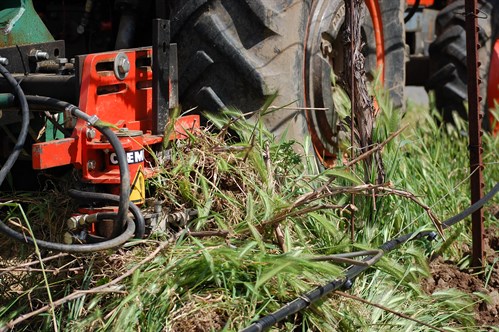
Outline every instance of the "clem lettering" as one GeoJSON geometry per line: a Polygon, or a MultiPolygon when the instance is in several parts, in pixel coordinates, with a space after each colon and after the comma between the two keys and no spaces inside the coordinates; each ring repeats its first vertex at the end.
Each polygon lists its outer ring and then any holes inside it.
{"type": "MultiPolygon", "coordinates": [[[[130,151],[126,152],[126,157],[128,165],[129,164],[142,163],[145,159],[144,154],[144,150],[138,150],[134,151],[130,151]]],[[[110,164],[114,165],[118,165],[118,161],[117,156],[115,152],[114,152],[109,155],[109,160],[110,164]]]]}

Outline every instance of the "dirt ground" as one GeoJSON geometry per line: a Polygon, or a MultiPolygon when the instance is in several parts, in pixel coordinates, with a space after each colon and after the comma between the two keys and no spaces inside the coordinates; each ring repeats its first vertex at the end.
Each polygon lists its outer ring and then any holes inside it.
{"type": "Polygon", "coordinates": [[[449,261],[445,261],[440,257],[430,263],[432,277],[423,281],[423,287],[426,292],[430,294],[438,290],[453,288],[471,294],[475,292],[479,292],[487,295],[490,299],[489,304],[475,296],[474,297],[477,301],[475,308],[475,318],[478,326],[499,326],[499,262],[498,258],[499,246],[499,227],[486,228],[486,237],[485,241],[487,260],[489,268],[486,273],[480,276],[475,274],[470,270],[459,270],[455,262],[449,261]],[[491,266],[492,268],[488,282],[486,286],[486,281],[491,266]]]}

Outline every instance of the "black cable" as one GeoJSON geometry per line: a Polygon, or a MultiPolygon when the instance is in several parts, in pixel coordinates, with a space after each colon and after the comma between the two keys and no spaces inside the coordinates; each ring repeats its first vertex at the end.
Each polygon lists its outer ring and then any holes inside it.
{"type": "Polygon", "coordinates": [[[407,23],[415,14],[419,8],[420,2],[420,0],[416,0],[414,4],[411,8],[408,14],[404,18],[404,23],[407,23]]]}
{"type": "MultiPolygon", "coordinates": [[[[75,199],[87,201],[104,201],[119,202],[119,196],[114,194],[102,193],[87,192],[71,189],[68,192],[69,196],[75,199]]],[[[136,226],[135,235],[136,238],[142,238],[145,233],[145,221],[140,209],[133,202],[129,202],[129,209],[134,217],[136,226]]]]}
{"type": "Polygon", "coordinates": [[[24,144],[28,129],[29,123],[29,117],[28,100],[32,103],[45,105],[64,110],[70,111],[72,115],[76,116],[88,122],[98,129],[109,141],[115,150],[118,157],[121,181],[118,213],[115,215],[118,221],[126,222],[126,228],[123,233],[116,237],[100,243],[90,244],[66,244],[37,240],[16,231],[12,229],[0,219],[0,231],[7,235],[21,242],[34,245],[36,243],[39,247],[51,250],[76,253],[77,252],[93,252],[113,248],[118,246],[124,243],[134,235],[135,231],[135,224],[127,215],[129,205],[130,183],[130,177],[124,149],[116,135],[107,127],[100,126],[96,123],[98,119],[87,115],[72,104],[46,97],[30,96],[26,97],[18,84],[4,67],[0,64],[0,72],[12,86],[15,95],[21,107],[22,117],[21,132],[17,142],[13,151],[5,163],[0,170],[0,186],[3,182],[5,177],[13,166],[24,144]]]}
{"type": "MultiPolygon", "coordinates": [[[[336,279],[301,296],[272,313],[258,320],[246,328],[241,332],[257,332],[264,331],[283,319],[304,309],[316,301],[333,291],[343,288],[347,288],[351,287],[353,280],[360,274],[371,266],[352,266],[347,269],[344,277],[336,279]]],[[[462,212],[446,220],[443,224],[443,228],[448,228],[460,221],[479,209],[495,195],[499,192],[499,183],[498,183],[481,199],[462,212]]],[[[410,233],[396,238],[386,242],[379,247],[386,253],[391,251],[402,244],[413,240],[428,237],[432,238],[436,236],[436,233],[432,231],[425,231],[417,233],[410,233]]],[[[373,259],[368,257],[363,260],[373,259]]]]}
{"type": "Polygon", "coordinates": [[[127,220],[127,226],[125,230],[121,235],[103,242],[91,244],[65,244],[34,239],[23,234],[13,230],[0,220],[0,231],[8,236],[21,242],[33,245],[36,243],[38,247],[50,250],[73,253],[89,253],[97,251],[105,250],[120,246],[132,237],[135,232],[135,224],[129,217],[127,220]]]}
{"type": "MultiPolygon", "coordinates": [[[[48,97],[36,96],[26,96],[27,99],[30,104],[34,104],[48,106],[57,109],[71,112],[72,115],[88,122],[104,135],[112,146],[116,153],[120,172],[120,190],[118,210],[117,224],[122,227],[124,224],[127,211],[128,211],[130,199],[130,176],[125,151],[119,139],[113,131],[108,127],[99,125],[97,117],[91,116],[83,112],[76,106],[67,102],[48,97]]],[[[116,232],[120,232],[119,228],[116,232]]]]}
{"type": "Polygon", "coordinates": [[[20,87],[18,83],[4,66],[0,64],[0,74],[4,77],[11,87],[19,103],[21,109],[21,113],[22,117],[21,128],[17,141],[13,148],[12,152],[0,170],[0,184],[3,182],[13,166],[23,148],[28,133],[29,121],[29,109],[26,97],[23,91],[20,87]]]}

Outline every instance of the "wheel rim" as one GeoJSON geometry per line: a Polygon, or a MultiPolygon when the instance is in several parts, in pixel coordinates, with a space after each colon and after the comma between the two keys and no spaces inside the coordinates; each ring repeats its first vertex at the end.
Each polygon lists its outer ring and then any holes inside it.
{"type": "MultiPolygon", "coordinates": [[[[345,12],[343,1],[320,0],[313,3],[307,27],[305,42],[305,51],[303,71],[304,88],[304,105],[306,109],[306,118],[311,139],[316,156],[325,167],[333,167],[337,159],[338,145],[337,114],[334,107],[331,79],[331,72],[340,77],[343,68],[344,50],[342,35],[345,12]]],[[[367,0],[367,5],[373,26],[376,51],[376,63],[378,67],[384,68],[384,53],[381,14],[376,0],[367,0]]],[[[380,78],[383,80],[383,71],[380,78]]]]}

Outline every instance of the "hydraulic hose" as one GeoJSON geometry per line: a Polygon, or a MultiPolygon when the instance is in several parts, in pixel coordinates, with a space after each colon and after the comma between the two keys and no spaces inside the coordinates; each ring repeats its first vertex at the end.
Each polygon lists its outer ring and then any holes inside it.
{"type": "Polygon", "coordinates": [[[94,125],[109,141],[117,153],[119,165],[121,182],[121,190],[119,200],[119,208],[116,216],[117,222],[126,222],[126,228],[122,234],[112,239],[103,242],[91,244],[64,244],[34,239],[12,229],[0,219],[0,232],[1,232],[21,242],[39,246],[39,247],[51,250],[75,253],[80,252],[92,252],[114,248],[124,243],[134,235],[135,231],[135,224],[127,215],[129,205],[130,179],[125,152],[118,138],[109,128],[97,125],[97,118],[89,116],[71,104],[51,98],[34,96],[26,97],[18,84],[4,67],[0,64],[0,72],[6,79],[12,87],[21,108],[22,115],[21,132],[16,143],[13,151],[5,163],[0,170],[0,185],[1,185],[17,159],[26,139],[29,123],[29,116],[28,99],[31,103],[44,105],[64,110],[70,111],[72,115],[76,116],[94,125]]]}
{"type": "MultiPolygon", "coordinates": [[[[120,197],[117,195],[105,193],[98,193],[81,191],[73,189],[70,189],[68,192],[69,196],[75,199],[87,201],[102,201],[119,202],[120,197]]],[[[142,238],[145,233],[145,221],[143,216],[139,208],[134,203],[130,201],[129,204],[129,211],[133,214],[135,221],[136,226],[135,233],[135,238],[142,238]]]]}
{"type": "MultiPolygon", "coordinates": [[[[358,275],[366,270],[383,256],[379,255],[376,261],[373,256],[368,257],[364,260],[371,260],[372,264],[367,266],[350,266],[343,277],[336,279],[305,294],[297,298],[276,311],[258,320],[246,328],[241,332],[258,332],[266,330],[278,322],[306,308],[310,305],[333,291],[343,288],[350,288],[354,280],[358,275]]],[[[448,228],[460,221],[479,209],[495,195],[499,192],[499,183],[498,183],[481,199],[462,212],[446,220],[443,224],[443,228],[448,228]]],[[[432,239],[436,237],[435,231],[424,231],[416,233],[410,233],[388,241],[381,245],[380,248],[384,253],[388,253],[406,242],[425,237],[432,239]]]]}
{"type": "Polygon", "coordinates": [[[63,101],[48,97],[36,96],[26,96],[28,103],[37,105],[48,106],[59,110],[71,112],[72,115],[90,123],[106,137],[115,151],[117,156],[120,174],[120,190],[117,221],[117,224],[121,226],[125,224],[125,217],[129,207],[130,185],[130,175],[125,151],[119,139],[113,131],[108,127],[99,125],[97,116],[90,116],[82,111],[77,106],[63,101]]]}
{"type": "Polygon", "coordinates": [[[0,64],[0,74],[4,77],[11,87],[14,93],[18,100],[21,110],[22,120],[21,125],[21,129],[15,145],[12,152],[0,170],[0,184],[2,184],[10,170],[13,166],[23,148],[27,136],[29,124],[29,109],[25,94],[21,88],[18,83],[4,66],[0,64]]]}
{"type": "Polygon", "coordinates": [[[33,245],[36,243],[38,247],[50,250],[72,253],[90,253],[92,252],[110,249],[121,245],[131,238],[135,232],[135,223],[129,218],[127,218],[127,225],[125,230],[121,235],[103,242],[90,244],[65,244],[34,239],[23,234],[13,230],[0,220],[0,231],[9,236],[21,242],[33,245]]]}

